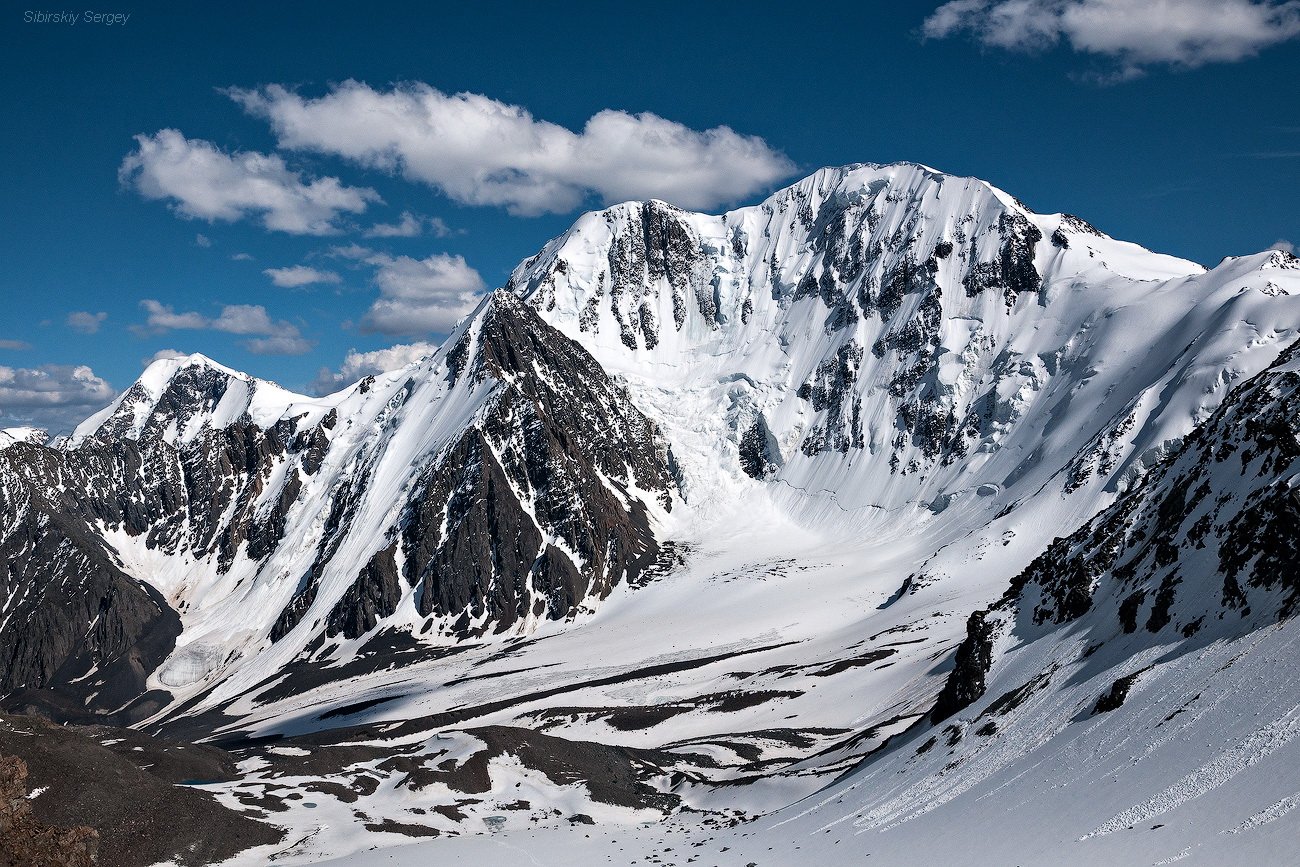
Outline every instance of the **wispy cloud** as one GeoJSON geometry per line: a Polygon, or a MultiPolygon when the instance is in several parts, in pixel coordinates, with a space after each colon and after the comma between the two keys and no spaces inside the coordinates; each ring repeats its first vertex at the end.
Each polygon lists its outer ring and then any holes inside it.
{"type": "Polygon", "coordinates": [[[362,213],[370,203],[381,201],[375,190],[347,186],[333,176],[304,181],[300,173],[290,170],[279,155],[250,152],[227,154],[208,141],[187,138],[175,129],[164,129],[152,135],[136,135],[136,149],[125,157],[118,171],[121,183],[149,199],[170,201],[174,210],[182,216],[210,221],[232,221],[257,216],[267,229],[293,234],[324,235],[338,233],[337,219],[344,213],[362,213]]]}
{"type": "Polygon", "coordinates": [[[752,194],[793,173],[795,165],[759,137],[742,135],[724,126],[699,131],[653,114],[603,110],[590,118],[579,133],[534,117],[526,109],[473,93],[446,94],[424,83],[404,83],[383,91],[349,80],[318,99],[307,98],[276,84],[256,90],[232,89],[227,92],[250,113],[269,120],[283,148],[331,154],[431,185],[459,203],[502,206],[516,214],[567,213],[594,195],[606,202],[655,197],[689,208],[707,208],[752,194]]]}
{"type": "Polygon", "coordinates": [[[270,277],[274,285],[285,288],[297,288],[314,284],[336,284],[341,282],[340,276],[336,272],[326,271],[303,265],[298,265],[280,268],[267,268],[262,272],[270,277]]]}
{"type": "Polygon", "coordinates": [[[459,255],[437,254],[422,259],[378,253],[369,255],[364,261],[376,267],[375,280],[381,295],[367,311],[361,323],[362,330],[391,335],[421,335],[447,332],[463,317],[475,308],[486,286],[479,273],[459,255]]]}
{"type": "Polygon", "coordinates": [[[25,341],[13,339],[0,339],[0,349],[4,350],[19,351],[30,349],[31,345],[25,341]]]}
{"type": "Polygon", "coordinates": [[[436,345],[423,341],[407,344],[399,344],[382,349],[366,352],[359,352],[354,349],[348,352],[338,370],[334,371],[324,367],[320,369],[312,385],[313,392],[319,395],[329,394],[355,382],[368,375],[373,375],[398,369],[433,353],[437,350],[436,345]]]}
{"type": "Polygon", "coordinates": [[[365,236],[373,238],[382,237],[414,237],[419,235],[423,232],[424,220],[410,212],[403,212],[398,222],[389,224],[377,224],[364,231],[365,236]]]}
{"type": "Polygon", "coordinates": [[[944,38],[965,32],[986,46],[1015,51],[1039,51],[1065,43],[1078,52],[1109,58],[1117,64],[1112,77],[1129,78],[1141,75],[1147,67],[1161,65],[1185,68],[1240,61],[1268,48],[1300,36],[1300,0],[1040,0],[953,0],[940,6],[925,20],[921,31],[926,38],[944,38]]]}
{"type": "Polygon", "coordinates": [[[109,316],[106,312],[75,311],[68,314],[65,323],[68,328],[83,334],[94,334],[98,332],[102,324],[109,316]]]}
{"type": "Polygon", "coordinates": [[[247,350],[256,354],[299,355],[310,351],[314,344],[302,336],[298,328],[290,322],[272,319],[262,305],[224,305],[218,317],[210,317],[195,311],[178,312],[172,307],[152,299],[144,299],[139,304],[147,315],[146,324],[132,327],[140,335],[157,335],[173,330],[210,330],[249,337],[242,343],[247,350]]]}

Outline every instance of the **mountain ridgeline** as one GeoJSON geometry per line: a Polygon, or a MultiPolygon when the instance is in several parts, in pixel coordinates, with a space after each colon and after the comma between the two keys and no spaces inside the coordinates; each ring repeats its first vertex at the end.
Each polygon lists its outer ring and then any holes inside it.
{"type": "MultiPolygon", "coordinates": [[[[502,632],[542,619],[566,619],[653,564],[658,549],[649,514],[672,508],[671,456],[656,430],[582,348],[543,324],[527,305],[498,292],[441,352],[416,369],[363,383],[321,402],[300,398],[196,356],[156,363],[134,387],[57,449],[19,443],[0,452],[0,504],[4,517],[6,617],[0,635],[6,661],[0,685],[10,704],[78,719],[106,713],[126,722],[158,710],[163,690],[145,691],[146,677],[172,652],[195,587],[210,581],[239,602],[255,597],[275,605],[275,616],[255,625],[261,644],[359,640],[401,611],[406,628],[464,638],[502,632]],[[448,425],[427,424],[444,405],[456,416],[448,425]],[[273,576],[279,592],[263,597],[273,576]]],[[[187,647],[162,674],[163,685],[184,687],[224,662],[201,644],[187,647]]]]}
{"type": "MultiPolygon", "coordinates": [[[[156,362],[111,405],[48,446],[20,432],[0,438],[0,706],[79,722],[234,729],[270,738],[336,729],[337,744],[380,737],[365,724],[392,726],[403,756],[370,770],[488,790],[488,757],[449,771],[433,735],[472,719],[544,730],[569,782],[591,778],[590,755],[618,765],[618,798],[632,805],[685,803],[716,780],[727,797],[770,774],[793,786],[875,762],[958,763],[971,717],[1004,715],[1052,692],[1065,665],[1103,667],[1114,688],[1081,698],[1083,718],[1121,703],[1159,647],[1171,658],[1285,622],[1300,606],[1296,420],[1300,261],[1277,250],[1227,260],[1211,269],[1114,239],[1070,214],[1040,214],[985,182],[902,163],[824,169],[757,204],[720,215],[693,214],[654,200],[594,211],[524,262],[429,357],[317,398],[295,394],[197,355],[156,362]],[[615,613],[617,645],[440,680],[437,666],[462,654],[477,667],[552,648],[615,613]],[[695,693],[621,707],[633,685],[665,676],[698,685],[695,693]],[[551,707],[552,695],[609,688],[551,707]],[[823,629],[799,617],[845,618],[823,629]],[[619,743],[591,749],[592,730],[619,743]],[[677,736],[653,733],[681,718],[677,736]]],[[[541,743],[540,735],[493,729],[473,743],[541,743]]]]}

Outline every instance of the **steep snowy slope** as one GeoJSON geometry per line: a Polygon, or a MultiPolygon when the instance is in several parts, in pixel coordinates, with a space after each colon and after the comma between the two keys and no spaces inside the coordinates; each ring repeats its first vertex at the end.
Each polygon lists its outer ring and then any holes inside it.
{"type": "Polygon", "coordinates": [[[1294,856],[1296,785],[1292,771],[1300,759],[1300,683],[1295,664],[1300,633],[1294,618],[1300,565],[1300,344],[1295,344],[1269,369],[1237,388],[1219,409],[1138,486],[1075,533],[1056,542],[1013,582],[999,603],[974,615],[932,720],[898,738],[855,773],[805,802],[760,821],[752,842],[737,842],[739,859],[773,845],[788,858],[796,845],[831,863],[853,863],[854,858],[957,857],[965,840],[980,839],[967,863],[1290,863],[1294,856]],[[996,836],[981,832],[996,823],[996,836]]]}

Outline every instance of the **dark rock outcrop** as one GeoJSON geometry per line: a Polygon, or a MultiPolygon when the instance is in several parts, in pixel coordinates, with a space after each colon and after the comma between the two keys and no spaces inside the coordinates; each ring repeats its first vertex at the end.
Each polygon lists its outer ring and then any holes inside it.
{"type": "MultiPolygon", "coordinates": [[[[998,629],[1012,628],[1027,640],[1062,625],[1080,623],[1102,639],[1091,652],[1118,636],[1133,636],[1142,627],[1152,640],[1167,643],[1195,636],[1207,619],[1222,620],[1234,615],[1242,634],[1296,614],[1300,600],[1300,501],[1295,494],[1300,468],[1300,342],[1287,349],[1271,367],[1234,389],[1217,410],[1139,483],[1071,536],[1057,540],[1012,581],[1007,593],[988,611],[972,614],[950,674],[931,714],[936,722],[959,711],[984,695],[985,679],[995,662],[990,653],[998,629]]],[[[1119,708],[1140,672],[1120,678],[1097,703],[1094,713],[1119,708]]]]}
{"type": "MultiPolygon", "coordinates": [[[[234,761],[210,747],[164,742],[131,730],[57,726],[37,717],[0,715],[0,754],[20,757],[28,772],[27,786],[42,793],[36,798],[27,798],[32,821],[57,828],[77,826],[73,850],[98,838],[98,861],[17,861],[25,867],[42,864],[64,866],[94,863],[102,867],[143,867],[161,862],[197,865],[222,861],[247,848],[277,842],[284,832],[224,807],[211,794],[179,783],[183,781],[229,779],[234,761]]],[[[4,864],[5,846],[0,842],[0,864],[4,864]]]]}
{"type": "Polygon", "coordinates": [[[988,621],[989,611],[981,610],[971,614],[968,620],[966,638],[959,646],[956,652],[954,667],[936,701],[930,716],[933,723],[939,723],[965,708],[983,696],[986,690],[985,679],[991,667],[994,633],[993,625],[988,621]]]}
{"type": "Polygon", "coordinates": [[[587,596],[604,597],[619,580],[630,580],[654,561],[658,547],[642,505],[630,492],[632,487],[655,495],[663,508],[671,508],[673,485],[666,450],[655,428],[585,350],[544,324],[530,307],[507,293],[497,293],[478,331],[475,354],[462,375],[476,381],[495,379],[501,387],[489,410],[424,477],[408,504],[401,528],[403,575],[418,591],[419,613],[459,616],[454,629],[463,636],[505,630],[529,615],[560,619],[570,616],[587,596]]]}

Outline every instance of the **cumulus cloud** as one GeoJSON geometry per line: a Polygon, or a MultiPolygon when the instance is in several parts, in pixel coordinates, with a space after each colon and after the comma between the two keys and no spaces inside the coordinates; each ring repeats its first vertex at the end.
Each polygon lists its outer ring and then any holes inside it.
{"type": "Polygon", "coordinates": [[[305,181],[300,173],[290,170],[280,156],[249,152],[227,154],[205,140],[189,139],[175,129],[164,129],[152,135],[135,135],[136,149],[125,157],[118,171],[121,183],[149,199],[170,201],[175,212],[185,217],[210,221],[232,221],[257,215],[267,229],[294,234],[317,235],[333,234],[339,230],[336,222],[343,213],[362,213],[370,203],[381,201],[377,193],[371,189],[345,186],[334,176],[305,181]]]}
{"type": "Polygon", "coordinates": [[[362,330],[391,335],[418,335],[447,332],[476,306],[486,286],[480,275],[460,255],[436,254],[423,259],[374,253],[363,261],[376,267],[375,280],[381,295],[367,311],[361,323],[362,330]]]}
{"type": "Polygon", "coordinates": [[[0,339],[0,349],[18,351],[30,349],[31,345],[25,341],[13,339],[0,339]]]}
{"type": "Polygon", "coordinates": [[[411,212],[407,211],[402,213],[398,222],[389,224],[377,224],[368,229],[364,233],[366,237],[414,237],[422,234],[424,221],[411,212]]]}
{"type": "Polygon", "coordinates": [[[307,266],[298,265],[289,267],[265,269],[263,273],[270,277],[274,285],[285,288],[296,288],[309,285],[323,283],[336,284],[342,281],[337,273],[321,270],[307,266]]]}
{"type": "Polygon", "coordinates": [[[254,261],[255,257],[245,252],[240,252],[232,255],[231,258],[234,261],[254,261]]]}
{"type": "Polygon", "coordinates": [[[68,314],[66,321],[66,327],[83,334],[94,334],[98,332],[102,324],[109,315],[105,312],[74,311],[68,314]]]}
{"type": "Polygon", "coordinates": [[[182,358],[187,357],[190,353],[183,352],[179,350],[169,348],[165,348],[157,351],[149,357],[142,360],[142,365],[146,367],[157,361],[169,359],[182,358]]]}
{"type": "Polygon", "coordinates": [[[318,99],[305,98],[277,84],[254,90],[232,89],[227,93],[250,113],[269,120],[282,147],[334,155],[425,183],[461,203],[502,206],[516,214],[567,213],[594,195],[607,202],[656,197],[687,208],[708,208],[762,191],[794,171],[794,165],[759,137],[742,135],[725,126],[699,131],[652,114],[605,110],[593,115],[579,132],[533,117],[526,109],[472,93],[447,94],[422,83],[404,83],[383,91],[349,80],[318,99]]]}
{"type": "Polygon", "coordinates": [[[367,376],[395,370],[434,353],[437,348],[434,344],[421,341],[408,344],[399,344],[386,348],[367,352],[349,351],[337,371],[322,367],[312,385],[313,392],[320,395],[332,393],[367,376]]]}
{"type": "Polygon", "coordinates": [[[0,425],[29,424],[57,433],[67,432],[87,416],[110,402],[116,393],[110,384],[84,365],[50,365],[33,368],[16,368],[0,365],[0,425]]]}
{"type": "Polygon", "coordinates": [[[926,19],[921,30],[927,38],[944,38],[965,32],[986,46],[1016,51],[1045,50],[1066,41],[1075,51],[1114,59],[1119,65],[1117,77],[1140,76],[1144,67],[1163,64],[1191,69],[1208,63],[1241,61],[1269,47],[1300,36],[1300,0],[1065,0],[953,0],[941,6],[926,19]]]}
{"type": "Polygon", "coordinates": [[[376,255],[374,249],[354,243],[345,245],[337,245],[330,248],[328,252],[329,256],[339,258],[361,261],[376,255]]]}
{"type": "Polygon", "coordinates": [[[198,312],[176,312],[171,306],[152,299],[145,299],[139,303],[147,315],[146,324],[132,328],[139,334],[161,334],[171,330],[211,330],[249,337],[242,343],[247,350],[256,354],[297,355],[310,351],[313,343],[302,336],[298,328],[290,322],[272,319],[262,305],[225,305],[218,316],[210,317],[198,312]]]}
{"type": "Polygon", "coordinates": [[[244,345],[247,350],[258,355],[303,355],[310,351],[314,344],[299,334],[295,331],[263,337],[254,337],[245,341],[244,345]]]}
{"type": "Polygon", "coordinates": [[[196,245],[202,248],[210,248],[213,243],[207,236],[201,233],[196,233],[195,240],[196,245]]]}
{"type": "Polygon", "coordinates": [[[1277,250],[1289,253],[1293,255],[1297,255],[1297,248],[1295,244],[1285,239],[1279,239],[1271,245],[1269,249],[1273,250],[1277,250]]]}

